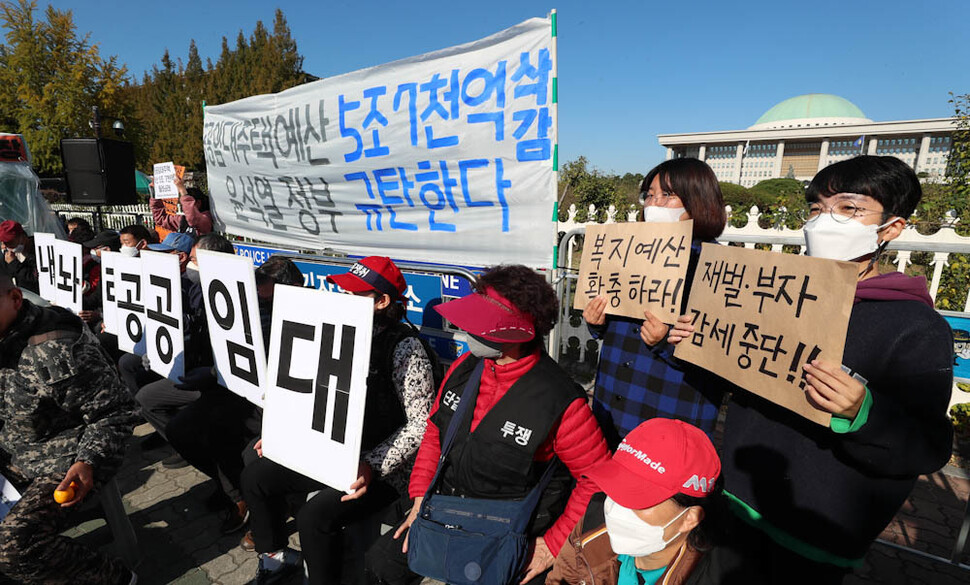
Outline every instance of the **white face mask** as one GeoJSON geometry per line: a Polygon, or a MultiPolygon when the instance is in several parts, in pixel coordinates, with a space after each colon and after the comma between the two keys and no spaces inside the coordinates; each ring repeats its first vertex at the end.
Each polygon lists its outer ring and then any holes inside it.
{"type": "Polygon", "coordinates": [[[803,230],[806,243],[806,255],[814,257],[845,261],[852,260],[874,253],[879,245],[878,231],[893,223],[896,217],[882,225],[865,225],[854,219],[841,223],[835,220],[831,213],[823,213],[815,219],[805,224],[803,230]]]}
{"type": "Polygon", "coordinates": [[[612,549],[615,553],[637,557],[647,556],[662,550],[684,533],[679,532],[668,540],[664,540],[664,530],[682,516],[689,509],[686,508],[662,527],[652,525],[639,518],[633,510],[621,506],[607,496],[604,505],[604,510],[607,530],[612,549]]]}
{"type": "Polygon", "coordinates": [[[686,211],[684,207],[666,207],[648,206],[644,208],[644,221],[649,223],[653,222],[660,223],[670,223],[679,222],[682,214],[686,211]]]}
{"type": "Polygon", "coordinates": [[[501,346],[496,347],[490,344],[491,342],[486,343],[472,335],[463,332],[459,338],[468,344],[470,353],[475,356],[482,359],[496,359],[502,356],[501,346]]]}
{"type": "Polygon", "coordinates": [[[186,266],[187,271],[188,270],[197,271],[199,270],[199,266],[195,262],[189,261],[186,266]]]}
{"type": "Polygon", "coordinates": [[[138,248],[133,246],[121,246],[119,252],[123,255],[129,257],[134,257],[138,256],[138,248]]]}

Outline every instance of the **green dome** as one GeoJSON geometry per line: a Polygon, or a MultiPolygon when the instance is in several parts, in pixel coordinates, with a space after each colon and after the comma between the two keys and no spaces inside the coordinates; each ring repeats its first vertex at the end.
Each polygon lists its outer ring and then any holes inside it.
{"type": "Polygon", "coordinates": [[[856,105],[841,97],[829,94],[806,94],[787,99],[779,103],[764,113],[754,125],[767,124],[796,119],[827,118],[851,118],[866,119],[865,115],[856,105]]]}

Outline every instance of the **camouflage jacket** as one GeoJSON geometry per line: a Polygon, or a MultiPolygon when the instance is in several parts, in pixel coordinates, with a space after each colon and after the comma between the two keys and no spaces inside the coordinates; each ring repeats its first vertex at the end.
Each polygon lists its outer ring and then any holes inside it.
{"type": "Polygon", "coordinates": [[[0,342],[0,445],[12,458],[12,462],[30,479],[43,475],[64,473],[76,461],[86,461],[94,467],[97,478],[104,479],[113,474],[120,465],[135,422],[135,407],[132,399],[98,340],[79,319],[63,309],[54,307],[40,308],[25,300],[19,316],[0,342]]]}

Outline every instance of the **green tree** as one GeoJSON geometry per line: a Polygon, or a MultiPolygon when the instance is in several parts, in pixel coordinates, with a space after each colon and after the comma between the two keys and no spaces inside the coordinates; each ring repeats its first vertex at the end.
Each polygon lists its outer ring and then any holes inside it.
{"type": "Polygon", "coordinates": [[[49,176],[61,173],[60,139],[93,135],[88,123],[92,118],[92,107],[97,106],[104,112],[121,119],[130,116],[131,108],[122,98],[128,81],[126,68],[119,64],[116,57],[102,58],[97,45],[90,43],[89,35],[79,36],[71,11],[64,11],[48,6],[41,20],[35,19],[36,2],[32,0],[0,2],[0,22],[5,30],[4,43],[0,48],[0,111],[5,128],[23,134],[32,153],[34,166],[41,175],[49,176]]]}

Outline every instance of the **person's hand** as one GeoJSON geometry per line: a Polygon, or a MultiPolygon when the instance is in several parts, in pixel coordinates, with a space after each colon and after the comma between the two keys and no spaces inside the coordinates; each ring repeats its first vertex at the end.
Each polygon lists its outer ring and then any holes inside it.
{"type": "Polygon", "coordinates": [[[640,336],[642,341],[649,346],[653,346],[663,340],[670,328],[649,311],[644,309],[644,314],[645,318],[639,330],[640,336]]]}
{"type": "Polygon", "coordinates": [[[262,440],[261,438],[254,444],[253,448],[256,452],[259,457],[261,458],[263,457],[262,444],[262,440]]]}
{"type": "Polygon", "coordinates": [[[850,419],[855,419],[867,393],[864,384],[852,377],[838,366],[823,360],[814,360],[802,366],[806,373],[806,382],[805,390],[816,407],[825,412],[850,419]]]}
{"type": "Polygon", "coordinates": [[[4,251],[4,259],[6,263],[11,263],[17,258],[12,248],[6,248],[4,251]]]}
{"type": "Polygon", "coordinates": [[[71,507],[82,501],[94,486],[93,469],[89,463],[82,461],[76,461],[69,469],[64,478],[57,487],[56,490],[67,490],[70,485],[74,482],[74,498],[61,504],[61,507],[71,507]]]}
{"type": "Polygon", "coordinates": [[[365,495],[373,476],[373,472],[369,464],[364,461],[360,461],[358,471],[358,477],[354,483],[350,487],[352,492],[341,497],[342,502],[354,500],[359,498],[365,495]]]}
{"type": "Polygon", "coordinates": [[[105,333],[106,331],[106,325],[104,321],[102,321],[100,327],[100,331],[101,333],[105,333]]]}
{"type": "Polygon", "coordinates": [[[151,364],[150,359],[147,353],[146,353],[141,356],[141,363],[142,367],[146,370],[150,370],[151,368],[151,364]]]}
{"type": "Polygon", "coordinates": [[[175,179],[174,177],[173,182],[178,192],[180,197],[187,195],[187,190],[184,185],[182,178],[176,174],[175,179]]]}
{"type": "Polygon", "coordinates": [[[607,300],[604,296],[600,295],[589,301],[583,312],[583,317],[589,325],[599,326],[605,323],[606,316],[606,312],[605,312],[607,300]]]}
{"type": "Polygon", "coordinates": [[[683,340],[691,336],[694,332],[694,327],[691,323],[692,319],[691,315],[681,315],[669,332],[667,342],[673,345],[677,345],[683,340]]]}
{"type": "Polygon", "coordinates": [[[402,546],[402,553],[407,553],[408,549],[408,545],[409,529],[415,520],[418,514],[424,498],[423,496],[414,498],[413,505],[407,517],[402,524],[398,527],[393,536],[393,539],[397,540],[404,533],[404,540],[402,546]]]}
{"type": "MultiPolygon", "coordinates": [[[[100,312],[97,310],[83,310],[78,313],[78,315],[84,322],[89,324],[97,321],[100,316],[100,312]]],[[[102,326],[102,332],[103,330],[103,324],[102,326]]]]}
{"type": "Polygon", "coordinates": [[[555,558],[546,544],[543,537],[537,537],[530,551],[530,557],[527,562],[525,569],[525,574],[519,584],[527,583],[554,565],[555,558]]]}

